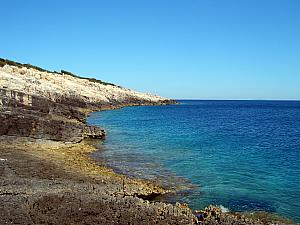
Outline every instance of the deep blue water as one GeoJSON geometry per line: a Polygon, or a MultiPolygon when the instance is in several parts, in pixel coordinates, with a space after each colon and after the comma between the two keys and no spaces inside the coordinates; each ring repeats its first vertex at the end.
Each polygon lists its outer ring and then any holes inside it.
{"type": "Polygon", "coordinates": [[[103,144],[103,150],[92,155],[118,171],[134,176],[155,180],[170,186],[195,186],[194,188],[179,196],[180,200],[186,202],[194,209],[200,209],[210,204],[222,205],[232,210],[242,211],[261,210],[278,213],[300,222],[300,101],[181,101],[181,105],[159,106],[129,107],[111,111],[94,112],[87,121],[92,124],[99,125],[107,130],[108,135],[103,144]]]}

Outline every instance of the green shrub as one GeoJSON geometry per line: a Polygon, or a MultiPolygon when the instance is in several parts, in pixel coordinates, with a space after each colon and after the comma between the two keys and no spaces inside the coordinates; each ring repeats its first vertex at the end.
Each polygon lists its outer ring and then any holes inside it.
{"type": "MultiPolygon", "coordinates": [[[[70,72],[65,70],[61,70],[61,74],[66,74],[72,76],[76,78],[89,80],[90,82],[99,83],[105,85],[117,86],[117,85],[110,83],[104,82],[104,81],[93,78],[89,78],[81,77],[70,72]]],[[[120,87],[119,85],[118,87],[120,87]]]]}

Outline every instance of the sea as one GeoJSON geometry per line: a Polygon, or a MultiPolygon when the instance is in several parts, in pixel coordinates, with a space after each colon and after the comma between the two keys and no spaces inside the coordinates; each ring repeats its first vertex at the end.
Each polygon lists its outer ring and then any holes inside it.
{"type": "Polygon", "coordinates": [[[221,206],[229,210],[246,212],[257,211],[266,211],[284,216],[300,222],[300,101],[240,101],[178,100],[179,105],[127,107],[115,110],[103,111],[92,113],[88,119],[88,123],[103,127],[107,132],[107,138],[100,146],[99,150],[91,155],[102,164],[112,167],[116,172],[139,178],[151,180],[178,191],[177,195],[171,198],[176,201],[185,202],[193,209],[202,209],[211,204],[221,206]]]}

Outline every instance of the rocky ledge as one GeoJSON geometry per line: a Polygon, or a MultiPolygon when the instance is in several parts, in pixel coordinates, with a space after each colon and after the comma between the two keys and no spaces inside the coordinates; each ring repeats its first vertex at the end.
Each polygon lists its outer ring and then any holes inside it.
{"type": "Polygon", "coordinates": [[[112,109],[125,106],[168,104],[174,104],[172,100],[149,94],[145,94],[137,92],[98,80],[79,77],[67,71],[52,72],[27,64],[22,64],[0,58],[0,178],[0,224],[266,224],[270,222],[222,212],[217,208],[208,208],[204,211],[194,212],[184,204],[177,203],[175,205],[151,201],[154,197],[169,192],[163,188],[145,181],[130,179],[124,176],[115,174],[111,169],[100,166],[89,158],[89,154],[97,149],[91,144],[93,139],[100,140],[105,138],[105,131],[98,127],[90,126],[85,123],[86,116],[93,111],[105,109],[112,109]]]}

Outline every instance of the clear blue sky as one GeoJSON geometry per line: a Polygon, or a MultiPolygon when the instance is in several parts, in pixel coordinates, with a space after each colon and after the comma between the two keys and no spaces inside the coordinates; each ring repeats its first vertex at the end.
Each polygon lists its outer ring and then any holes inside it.
{"type": "Polygon", "coordinates": [[[49,1],[33,0],[8,0],[1,2],[0,57],[40,66],[52,70],[64,69],[83,76],[94,77],[141,91],[150,92],[177,99],[300,99],[300,0],[138,0],[74,1],[53,0],[49,1]]]}

